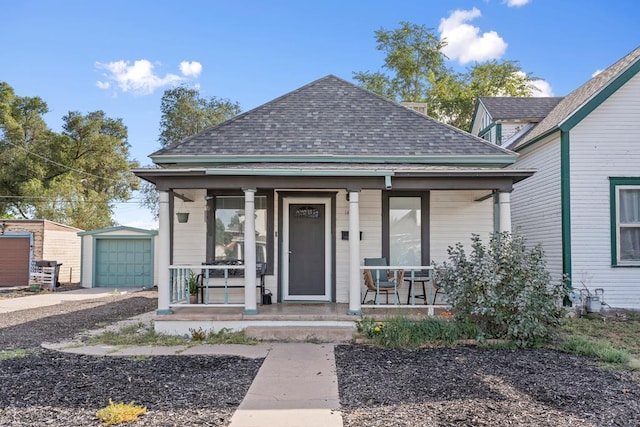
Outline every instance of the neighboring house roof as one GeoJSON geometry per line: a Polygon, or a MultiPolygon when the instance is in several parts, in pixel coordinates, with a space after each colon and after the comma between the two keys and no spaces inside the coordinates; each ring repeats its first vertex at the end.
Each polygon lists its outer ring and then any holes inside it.
{"type": "Polygon", "coordinates": [[[479,100],[483,105],[494,121],[507,120],[520,120],[534,122],[538,122],[546,117],[557,105],[563,98],[561,97],[480,97],[479,100]]]}
{"type": "Polygon", "coordinates": [[[630,53],[579,87],[568,95],[535,127],[524,137],[508,148],[517,149],[550,132],[559,129],[565,123],[573,122],[569,128],[574,125],[612,93],[640,70],[640,46],[630,53]]]}
{"type": "Polygon", "coordinates": [[[79,235],[77,236],[93,235],[109,233],[121,231],[128,231],[137,234],[157,235],[159,231],[155,230],[150,230],[137,228],[126,226],[114,226],[116,227],[111,227],[86,231],[77,233],[79,235]]]}
{"type": "Polygon", "coordinates": [[[492,158],[502,159],[495,163],[511,163],[515,160],[514,153],[463,131],[430,118],[330,74],[265,104],[154,153],[150,156],[155,163],[180,165],[282,162],[411,163],[428,163],[432,157],[445,158],[447,163],[455,164],[456,157],[492,158]]]}
{"type": "Polygon", "coordinates": [[[17,225],[24,224],[42,224],[45,229],[50,230],[59,230],[73,232],[79,232],[84,230],[75,227],[59,223],[45,219],[13,219],[8,218],[4,219],[0,219],[0,222],[17,225]]]}

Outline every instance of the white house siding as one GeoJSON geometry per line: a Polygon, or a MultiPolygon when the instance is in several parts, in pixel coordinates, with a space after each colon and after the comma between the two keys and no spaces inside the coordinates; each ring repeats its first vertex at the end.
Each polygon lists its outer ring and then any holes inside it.
{"type": "Polygon", "coordinates": [[[527,124],[523,123],[517,123],[503,122],[501,126],[501,145],[502,145],[511,138],[518,132],[527,124]]]}
{"type": "Polygon", "coordinates": [[[173,264],[200,264],[206,260],[206,219],[205,215],[206,209],[205,190],[194,190],[186,191],[180,190],[179,192],[194,201],[192,202],[183,202],[179,199],[175,198],[174,208],[173,251],[173,264]],[[179,223],[175,217],[176,212],[189,212],[189,218],[187,223],[179,223]]]}
{"type": "MultiPolygon", "coordinates": [[[[362,236],[360,243],[360,266],[364,263],[363,258],[380,257],[382,252],[381,242],[382,238],[382,195],[380,190],[363,190],[359,195],[360,229],[362,236]]],[[[336,198],[336,298],[337,302],[345,303],[349,302],[349,240],[341,240],[341,231],[349,231],[349,203],[346,199],[346,192],[340,191],[336,198]]]]}
{"type": "Polygon", "coordinates": [[[447,248],[461,242],[468,249],[471,243],[470,239],[473,233],[478,234],[485,241],[493,230],[493,202],[491,198],[480,202],[475,201],[490,193],[486,191],[430,191],[430,245],[431,259],[438,264],[448,259],[447,248]]]}
{"type": "Polygon", "coordinates": [[[484,107],[480,106],[477,111],[471,132],[474,135],[478,135],[480,131],[481,131],[491,124],[491,118],[484,107]]]}
{"type": "Polygon", "coordinates": [[[528,244],[533,245],[541,242],[547,259],[547,267],[554,280],[560,280],[562,276],[562,233],[561,210],[560,161],[560,150],[559,133],[549,138],[539,142],[530,148],[523,150],[513,168],[521,169],[532,168],[537,170],[534,175],[514,185],[514,189],[511,196],[512,230],[522,233],[526,237],[528,244]]]}
{"type": "Polygon", "coordinates": [[[640,91],[640,75],[636,75],[570,131],[571,165],[572,271],[574,286],[582,286],[581,281],[590,289],[604,288],[604,301],[615,307],[640,309],[640,268],[611,267],[610,194],[608,177],[612,176],[625,177],[640,177],[640,91]]]}

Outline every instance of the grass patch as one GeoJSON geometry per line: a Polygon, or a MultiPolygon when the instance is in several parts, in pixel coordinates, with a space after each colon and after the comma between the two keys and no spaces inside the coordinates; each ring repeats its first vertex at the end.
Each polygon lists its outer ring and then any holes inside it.
{"type": "Polygon", "coordinates": [[[605,363],[612,364],[626,364],[633,358],[629,352],[614,347],[609,343],[605,341],[595,340],[589,337],[581,335],[570,335],[565,338],[559,347],[560,350],[577,355],[597,358],[605,363]]]}
{"type": "Polygon", "coordinates": [[[432,317],[416,320],[401,316],[395,316],[383,321],[377,321],[366,317],[357,322],[357,331],[375,344],[387,348],[417,348],[425,346],[450,346],[455,344],[458,340],[475,338],[477,331],[473,325],[463,324],[453,321],[432,317]]]}
{"type": "Polygon", "coordinates": [[[257,339],[246,336],[245,331],[232,332],[226,328],[222,328],[219,332],[210,331],[208,334],[205,343],[210,344],[236,344],[255,345],[259,343],[257,339]]]}
{"type": "Polygon", "coordinates": [[[96,417],[105,423],[105,425],[113,425],[132,422],[136,422],[139,417],[147,412],[146,407],[136,405],[132,402],[128,404],[122,403],[115,403],[110,400],[108,406],[100,410],[96,413],[96,417]]]}
{"type": "Polygon", "coordinates": [[[608,343],[613,347],[624,350],[632,354],[635,358],[640,358],[640,314],[633,312],[627,312],[624,317],[613,317],[594,315],[589,315],[579,318],[565,319],[560,330],[563,335],[578,335],[587,337],[593,340],[604,341],[608,343]]]}
{"type": "Polygon", "coordinates": [[[25,357],[28,353],[28,350],[22,349],[13,349],[15,350],[0,351],[0,361],[5,360],[25,357]]]}
{"type": "Polygon", "coordinates": [[[606,364],[618,368],[640,370],[640,313],[630,311],[616,314],[588,314],[580,318],[565,319],[560,329],[561,338],[557,346],[559,350],[583,356],[594,357],[606,364]]]}
{"type": "Polygon", "coordinates": [[[207,332],[201,329],[195,330],[190,330],[191,334],[191,338],[175,335],[169,335],[158,333],[151,329],[142,328],[138,325],[124,327],[118,331],[106,331],[89,339],[89,344],[96,345],[108,345],[125,347],[128,346],[192,346],[196,344],[257,344],[258,340],[247,337],[244,331],[238,332],[232,332],[228,329],[224,328],[217,332],[207,332]]]}

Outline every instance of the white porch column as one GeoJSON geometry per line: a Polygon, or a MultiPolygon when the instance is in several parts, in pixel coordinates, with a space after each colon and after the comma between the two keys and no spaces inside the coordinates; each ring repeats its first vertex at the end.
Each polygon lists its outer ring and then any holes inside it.
{"type": "Polygon", "coordinates": [[[244,314],[257,314],[256,291],[256,245],[255,222],[255,189],[247,189],[244,191],[245,199],[245,205],[244,238],[245,242],[244,249],[245,273],[245,305],[244,314]]]}
{"type": "Polygon", "coordinates": [[[505,192],[501,192],[498,194],[499,214],[499,232],[511,232],[511,216],[510,197],[510,193],[505,192]]]}
{"type": "Polygon", "coordinates": [[[361,283],[360,260],[360,245],[359,204],[359,192],[350,190],[349,195],[349,281],[350,285],[349,290],[349,307],[348,314],[357,315],[361,314],[361,283]]]}
{"type": "Polygon", "coordinates": [[[170,261],[170,222],[171,220],[169,210],[169,191],[159,191],[159,222],[158,245],[158,252],[157,256],[158,262],[158,276],[157,280],[158,288],[158,305],[157,314],[171,314],[172,312],[169,306],[170,302],[170,273],[169,269],[170,261]]]}

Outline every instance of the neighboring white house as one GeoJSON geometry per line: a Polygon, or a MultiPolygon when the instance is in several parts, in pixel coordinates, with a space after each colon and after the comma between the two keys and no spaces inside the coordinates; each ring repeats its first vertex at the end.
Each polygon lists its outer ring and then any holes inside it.
{"type": "Polygon", "coordinates": [[[472,127],[473,133],[520,154],[513,168],[536,168],[536,174],[531,178],[515,184],[512,196],[512,221],[514,229],[519,229],[531,243],[542,242],[550,270],[556,278],[566,275],[574,289],[604,289],[604,301],[614,307],[640,309],[640,73],[640,47],[629,54],[563,98],[482,98],[478,101],[472,127]],[[509,103],[510,113],[504,114],[505,103],[509,103]]]}

